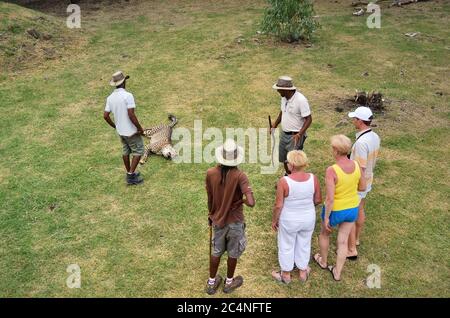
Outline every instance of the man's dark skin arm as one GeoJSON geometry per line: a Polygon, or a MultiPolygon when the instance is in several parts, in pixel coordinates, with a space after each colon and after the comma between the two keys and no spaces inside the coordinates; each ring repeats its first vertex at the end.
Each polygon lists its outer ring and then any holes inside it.
{"type": "Polygon", "coordinates": [[[208,211],[211,212],[212,208],[212,197],[210,193],[208,191],[207,195],[208,199],[208,211]]]}
{"type": "Polygon", "coordinates": [[[250,207],[254,207],[256,202],[255,201],[253,194],[253,192],[249,192],[244,195],[245,197],[245,199],[243,201],[244,204],[250,207]]]}
{"type": "MultiPolygon", "coordinates": [[[[209,192],[208,193],[208,209],[210,215],[212,208],[212,198],[209,192]]],[[[208,223],[210,227],[212,225],[212,221],[208,215],[208,223]]]]}
{"type": "Polygon", "coordinates": [[[110,112],[104,111],[103,117],[106,122],[113,128],[115,129],[116,128],[115,123],[111,120],[110,116],[110,112]]]}
{"type": "Polygon", "coordinates": [[[307,130],[310,126],[312,122],[312,116],[310,115],[306,117],[304,117],[305,121],[302,128],[299,132],[300,133],[295,134],[293,137],[296,143],[298,143],[301,139],[301,137],[305,134],[307,130]]]}
{"type": "Polygon", "coordinates": [[[207,194],[207,196],[208,210],[210,214],[212,209],[212,204],[213,200],[211,191],[210,189],[208,177],[207,177],[205,181],[205,187],[207,194]]]}
{"type": "Polygon", "coordinates": [[[306,132],[306,131],[310,126],[312,122],[312,116],[310,115],[306,117],[304,117],[305,119],[305,121],[303,126],[301,130],[300,130],[298,134],[300,135],[304,135],[306,132]]]}
{"type": "Polygon", "coordinates": [[[135,114],[134,108],[129,108],[128,111],[128,115],[133,124],[135,125],[138,131],[138,133],[142,135],[143,133],[143,129],[138,120],[135,114]]]}
{"type": "Polygon", "coordinates": [[[274,124],[273,123],[271,128],[277,128],[280,123],[281,123],[282,115],[282,114],[281,110],[274,124]]]}
{"type": "Polygon", "coordinates": [[[255,206],[256,202],[254,198],[253,192],[249,192],[246,194],[244,194],[244,198],[234,203],[235,204],[231,207],[233,208],[234,206],[234,208],[239,205],[244,204],[251,208],[255,206]]]}

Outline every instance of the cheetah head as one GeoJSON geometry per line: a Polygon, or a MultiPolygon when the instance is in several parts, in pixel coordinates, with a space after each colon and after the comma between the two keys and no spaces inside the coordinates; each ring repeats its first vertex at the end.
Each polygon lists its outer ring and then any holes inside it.
{"type": "Polygon", "coordinates": [[[177,155],[178,155],[176,151],[173,147],[172,145],[168,144],[161,149],[162,156],[163,155],[166,159],[170,159],[171,160],[177,157],[177,155]]]}

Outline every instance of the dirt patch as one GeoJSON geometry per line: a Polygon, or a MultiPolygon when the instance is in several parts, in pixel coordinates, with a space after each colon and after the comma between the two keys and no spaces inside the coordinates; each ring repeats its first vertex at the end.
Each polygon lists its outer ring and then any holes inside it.
{"type": "Polygon", "coordinates": [[[346,111],[353,110],[360,106],[365,106],[371,108],[372,112],[378,114],[382,114],[386,111],[385,104],[389,104],[391,101],[386,101],[383,97],[382,93],[378,92],[374,92],[370,93],[362,91],[356,91],[352,97],[344,98],[338,98],[336,103],[335,101],[332,105],[336,105],[335,111],[340,113],[346,111]]]}
{"type": "MultiPolygon", "coordinates": [[[[372,127],[377,127],[380,132],[384,134],[394,132],[394,134],[401,133],[421,134],[433,127],[444,127],[449,124],[445,116],[445,109],[441,109],[441,107],[424,105],[419,105],[410,101],[391,98],[384,98],[383,110],[373,110],[375,119],[372,123],[372,127]]],[[[359,105],[354,99],[347,97],[335,97],[333,101],[326,104],[329,110],[333,109],[336,112],[345,114],[356,109],[359,105]]],[[[350,124],[346,115],[345,118],[336,124],[336,127],[342,127],[350,124]]]]}

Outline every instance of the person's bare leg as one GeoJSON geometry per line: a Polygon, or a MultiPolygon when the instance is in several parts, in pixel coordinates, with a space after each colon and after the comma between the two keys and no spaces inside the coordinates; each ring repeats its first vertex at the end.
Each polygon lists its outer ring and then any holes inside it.
{"type": "Polygon", "coordinates": [[[321,260],[321,266],[324,267],[327,265],[327,261],[329,245],[329,239],[330,233],[328,233],[324,228],[322,223],[321,231],[319,237],[319,243],[321,260]]]}
{"type": "Polygon", "coordinates": [[[130,173],[134,173],[137,166],[141,158],[141,156],[133,156],[133,157],[130,170],[129,171],[130,173]]]}
{"type": "Polygon", "coordinates": [[[210,278],[215,278],[217,274],[218,269],[220,262],[220,257],[212,256],[211,255],[210,264],[210,278]]]}
{"type": "Polygon", "coordinates": [[[360,203],[358,207],[358,218],[353,227],[349,237],[348,244],[348,256],[354,256],[358,255],[357,248],[359,244],[359,239],[365,220],[365,213],[364,209],[365,205],[365,199],[361,199],[360,203]]]}
{"type": "Polygon", "coordinates": [[[237,258],[234,258],[228,257],[227,264],[227,278],[233,278],[234,276],[235,271],[237,263],[237,258]]]}
{"type": "Polygon", "coordinates": [[[124,155],[122,156],[123,162],[124,164],[127,172],[129,173],[130,171],[130,160],[129,155],[124,155]]]}
{"type": "Polygon", "coordinates": [[[356,225],[353,225],[348,239],[348,255],[346,256],[354,256],[358,255],[356,243],[356,225]]]}
{"type": "Polygon", "coordinates": [[[360,239],[360,235],[363,229],[365,221],[365,199],[361,199],[361,201],[359,207],[358,218],[355,225],[356,225],[356,240],[355,244],[358,244],[359,246],[360,239]]]}
{"type": "Polygon", "coordinates": [[[337,240],[337,255],[336,264],[334,272],[335,279],[339,280],[347,257],[348,249],[348,238],[353,226],[354,228],[354,223],[344,222],[339,225],[337,240]]]}

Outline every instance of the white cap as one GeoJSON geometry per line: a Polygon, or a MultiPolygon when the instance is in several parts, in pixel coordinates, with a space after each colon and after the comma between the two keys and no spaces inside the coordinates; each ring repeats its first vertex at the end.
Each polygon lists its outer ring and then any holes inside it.
{"type": "Polygon", "coordinates": [[[357,118],[364,121],[368,121],[372,120],[369,118],[373,116],[373,114],[370,108],[368,107],[360,106],[362,107],[358,107],[354,112],[351,112],[347,115],[351,118],[357,118]]]}

